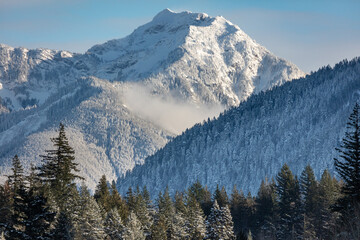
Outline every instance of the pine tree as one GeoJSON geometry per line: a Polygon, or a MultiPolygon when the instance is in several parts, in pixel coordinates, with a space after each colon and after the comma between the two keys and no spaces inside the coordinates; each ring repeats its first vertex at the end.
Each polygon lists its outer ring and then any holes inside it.
{"type": "Polygon", "coordinates": [[[104,225],[104,229],[107,237],[108,237],[112,240],[122,240],[122,234],[124,227],[123,225],[117,209],[111,209],[106,215],[104,225]]]}
{"type": "Polygon", "coordinates": [[[206,234],[206,230],[205,217],[200,205],[197,201],[193,194],[189,196],[187,196],[186,209],[185,220],[186,218],[186,230],[191,239],[194,239],[199,240],[204,238],[206,234]]]}
{"type": "Polygon", "coordinates": [[[276,235],[277,209],[276,195],[275,188],[276,187],[274,182],[270,183],[266,181],[262,181],[261,185],[258,192],[256,200],[256,220],[257,218],[256,227],[257,231],[254,231],[257,233],[256,236],[261,239],[275,239],[276,235]]]}
{"type": "Polygon", "coordinates": [[[62,212],[60,212],[58,217],[57,218],[54,229],[53,229],[51,234],[54,240],[55,239],[68,240],[72,240],[73,238],[73,226],[69,218],[68,218],[66,213],[62,212]]]}
{"type": "Polygon", "coordinates": [[[151,238],[149,239],[158,240],[167,240],[167,225],[166,221],[165,216],[161,214],[157,214],[155,217],[155,219],[154,223],[151,228],[151,238]]]}
{"type": "Polygon", "coordinates": [[[214,193],[214,198],[213,196],[214,201],[216,200],[220,207],[220,208],[223,207],[229,203],[228,197],[225,189],[224,187],[224,185],[220,191],[219,186],[218,184],[214,193]]]}
{"type": "Polygon", "coordinates": [[[304,227],[304,239],[314,239],[316,234],[315,232],[316,218],[319,214],[318,209],[319,211],[318,205],[319,199],[318,184],[315,177],[313,170],[308,164],[303,171],[300,178],[301,190],[304,200],[304,211],[303,215],[304,227]]]}
{"type": "Polygon", "coordinates": [[[316,217],[316,229],[317,235],[319,239],[332,239],[334,238],[336,222],[336,214],[331,211],[331,206],[335,204],[339,193],[339,185],[336,179],[332,178],[328,170],[325,170],[322,175],[320,180],[319,187],[319,199],[318,208],[317,212],[320,214],[316,217]]]}
{"type": "Polygon", "coordinates": [[[79,222],[76,224],[78,236],[80,236],[85,239],[102,239],[105,235],[103,225],[101,212],[99,207],[94,198],[90,194],[86,186],[83,184],[80,188],[80,209],[79,222]]]}
{"type": "Polygon", "coordinates": [[[54,150],[46,150],[47,155],[40,155],[43,159],[43,165],[39,169],[40,172],[39,175],[44,183],[48,184],[49,189],[53,194],[56,200],[58,205],[62,210],[63,204],[68,197],[69,188],[73,187],[75,185],[74,181],[77,179],[84,179],[75,173],[79,171],[75,162],[75,152],[69,144],[68,140],[66,136],[64,124],[60,123],[58,137],[51,139],[55,148],[54,150]]]}
{"type": "Polygon", "coordinates": [[[277,192],[279,200],[279,218],[277,236],[278,234],[278,239],[295,239],[298,234],[298,230],[301,230],[299,225],[300,217],[302,216],[301,212],[300,199],[300,194],[299,183],[294,177],[292,173],[287,164],[284,164],[276,178],[277,182],[277,192]]]}
{"type": "Polygon", "coordinates": [[[29,190],[26,201],[27,206],[25,214],[26,214],[25,228],[25,232],[26,236],[30,239],[38,239],[40,240],[51,239],[50,228],[54,220],[56,213],[51,211],[47,203],[47,199],[44,195],[44,193],[39,190],[33,185],[29,190]]]}
{"type": "Polygon", "coordinates": [[[28,196],[27,191],[24,180],[25,178],[23,168],[17,155],[15,155],[12,161],[12,166],[13,164],[12,170],[13,174],[7,177],[8,179],[12,193],[12,208],[10,220],[6,227],[6,237],[10,239],[25,239],[29,237],[25,233],[25,223],[27,220],[26,211],[27,213],[27,200],[28,196]]]}
{"type": "Polygon", "coordinates": [[[215,200],[208,219],[207,230],[207,234],[206,239],[212,239],[217,240],[224,239],[235,239],[234,233],[233,230],[233,224],[231,215],[229,207],[227,205],[224,207],[220,209],[220,208],[216,200],[215,200]]]}
{"type": "Polygon", "coordinates": [[[101,206],[107,213],[111,208],[111,204],[110,193],[106,178],[105,174],[104,176],[103,174],[95,190],[94,197],[100,207],[101,206]]]}
{"type": "Polygon", "coordinates": [[[136,214],[132,212],[130,212],[123,234],[123,238],[127,240],[143,240],[145,239],[145,235],[143,231],[141,222],[137,219],[136,214]]]}
{"type": "Polygon", "coordinates": [[[119,193],[116,188],[115,182],[113,181],[111,185],[111,189],[110,202],[111,209],[117,209],[118,213],[121,218],[123,222],[128,218],[129,212],[126,202],[124,201],[119,193]]]}
{"type": "Polygon", "coordinates": [[[187,195],[190,196],[194,196],[196,200],[200,205],[202,209],[206,216],[207,216],[210,214],[210,210],[212,206],[211,194],[209,190],[208,190],[206,186],[204,188],[201,184],[198,180],[188,188],[187,195]]]}
{"type": "Polygon", "coordinates": [[[343,223],[348,229],[348,234],[355,238],[360,238],[360,111],[360,107],[358,103],[356,103],[347,123],[347,130],[340,146],[337,150],[340,154],[339,158],[335,158],[335,168],[338,174],[344,182],[341,189],[342,197],[339,198],[333,209],[341,214],[343,223]]]}
{"type": "Polygon", "coordinates": [[[9,224],[10,223],[12,206],[12,202],[11,191],[10,186],[8,181],[7,181],[3,184],[5,185],[0,185],[0,232],[0,236],[5,231],[7,224],[9,224]]]}

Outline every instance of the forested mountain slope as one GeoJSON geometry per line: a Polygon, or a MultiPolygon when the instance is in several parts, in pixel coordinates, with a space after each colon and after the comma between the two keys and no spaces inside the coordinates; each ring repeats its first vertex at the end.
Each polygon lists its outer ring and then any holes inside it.
{"type": "Polygon", "coordinates": [[[355,103],[360,97],[360,58],[356,58],[350,61],[346,60],[337,64],[334,68],[325,67],[303,78],[290,82],[266,92],[262,92],[252,96],[238,107],[230,109],[216,119],[196,125],[171,141],[165,147],[146,159],[145,164],[141,166],[137,166],[123,178],[118,178],[118,187],[124,193],[129,186],[144,185],[154,194],[168,186],[172,193],[177,190],[181,190],[198,180],[213,190],[217,184],[231,188],[232,184],[236,184],[239,189],[255,192],[263,179],[273,177],[284,163],[288,163],[294,173],[299,175],[306,165],[311,164],[318,178],[326,167],[333,172],[333,157],[337,156],[335,149],[339,145],[344,133],[347,119],[355,103]]]}

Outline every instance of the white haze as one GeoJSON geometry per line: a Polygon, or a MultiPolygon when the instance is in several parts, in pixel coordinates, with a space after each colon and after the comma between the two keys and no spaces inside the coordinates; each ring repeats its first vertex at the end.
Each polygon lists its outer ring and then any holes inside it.
{"type": "Polygon", "coordinates": [[[208,118],[212,118],[218,116],[225,108],[223,105],[212,105],[212,106],[203,104],[187,103],[181,102],[173,97],[168,96],[164,98],[153,94],[145,86],[138,84],[133,84],[124,91],[125,105],[132,112],[147,120],[148,120],[173,133],[178,134],[197,123],[199,123],[208,118]]]}

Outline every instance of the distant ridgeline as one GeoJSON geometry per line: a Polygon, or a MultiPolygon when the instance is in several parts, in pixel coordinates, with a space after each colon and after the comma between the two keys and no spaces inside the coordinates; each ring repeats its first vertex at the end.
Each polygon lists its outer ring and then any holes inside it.
{"type": "Polygon", "coordinates": [[[360,58],[356,58],[350,61],[344,60],[333,67],[327,66],[301,79],[292,81],[268,91],[252,96],[238,107],[228,110],[215,119],[196,125],[171,141],[163,148],[147,158],[144,165],[138,166],[117,181],[120,192],[124,193],[130,186],[147,186],[152,195],[168,187],[171,194],[178,190],[183,190],[197,180],[207,186],[210,190],[214,190],[217,184],[226,186],[229,192],[234,183],[241,189],[255,193],[265,176],[271,179],[284,163],[288,163],[294,173],[298,175],[308,163],[314,170],[316,176],[320,177],[325,169],[334,170],[333,159],[336,155],[335,147],[338,146],[345,130],[345,123],[355,102],[360,98],[360,58]]]}

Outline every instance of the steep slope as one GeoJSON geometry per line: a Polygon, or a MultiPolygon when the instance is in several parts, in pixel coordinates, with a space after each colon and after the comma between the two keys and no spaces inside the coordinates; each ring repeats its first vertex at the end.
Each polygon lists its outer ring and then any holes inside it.
{"type": "Polygon", "coordinates": [[[93,47],[84,54],[75,54],[64,51],[41,49],[31,50],[0,45],[0,173],[5,174],[9,171],[10,158],[17,153],[27,168],[31,162],[37,165],[40,161],[38,155],[51,148],[50,137],[54,136],[56,127],[61,120],[67,127],[71,143],[75,149],[77,158],[90,187],[93,187],[102,174],[107,174],[109,180],[122,175],[136,164],[142,164],[145,158],[166,144],[168,140],[194,124],[217,114],[227,107],[239,104],[254,92],[262,91],[304,75],[296,66],[275,56],[251,39],[236,26],[221,17],[210,17],[204,14],[186,12],[175,13],[167,9],[158,14],[152,21],[140,27],[127,37],[107,42],[93,47]]]}
{"type": "Polygon", "coordinates": [[[167,8],[154,17],[151,22],[140,27],[127,37],[119,40],[113,40],[101,45],[96,45],[86,53],[100,60],[96,77],[124,81],[143,81],[153,92],[163,95],[171,95],[184,101],[191,101],[197,103],[218,103],[228,106],[237,105],[248,97],[254,92],[259,92],[281,84],[292,79],[301,77],[305,74],[294,65],[282,59],[275,56],[266,49],[258,44],[248,36],[238,27],[222,17],[210,17],[206,14],[186,12],[175,13],[167,8]]]}
{"type": "Polygon", "coordinates": [[[344,60],[333,68],[326,67],[304,78],[287,83],[270,91],[252,96],[238,107],[230,109],[216,119],[197,125],[171,141],[162,149],[146,159],[145,164],[141,166],[137,166],[123,178],[118,179],[118,185],[122,192],[126,192],[129,186],[145,185],[154,194],[168,186],[172,194],[176,190],[181,190],[198,180],[213,190],[216,184],[225,185],[229,192],[234,184],[245,191],[256,192],[262,179],[274,177],[284,163],[288,163],[295,174],[299,174],[308,163],[313,167],[318,178],[325,168],[333,170],[333,157],[337,156],[335,149],[340,143],[344,132],[347,119],[356,101],[360,101],[360,57],[349,62],[344,60]]]}

